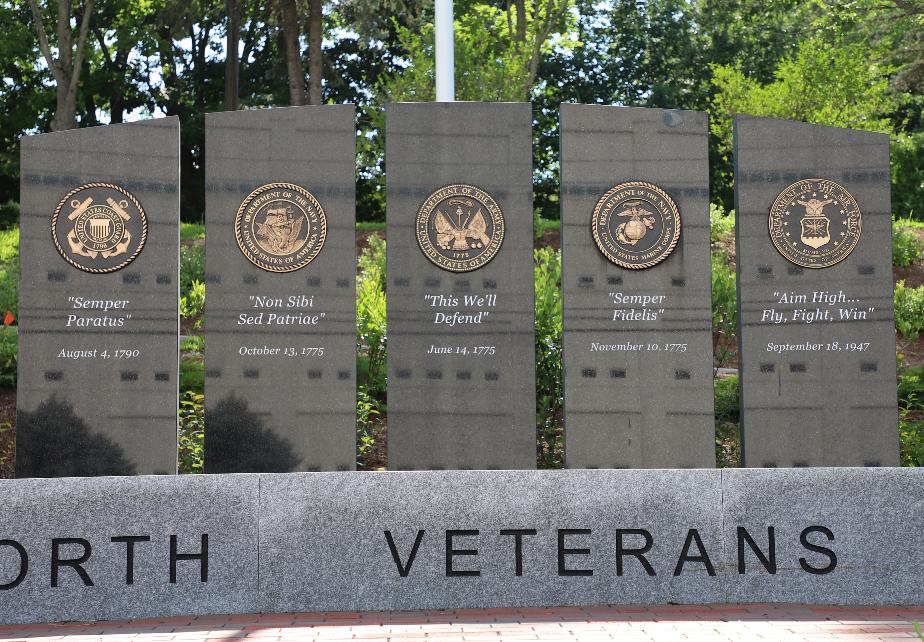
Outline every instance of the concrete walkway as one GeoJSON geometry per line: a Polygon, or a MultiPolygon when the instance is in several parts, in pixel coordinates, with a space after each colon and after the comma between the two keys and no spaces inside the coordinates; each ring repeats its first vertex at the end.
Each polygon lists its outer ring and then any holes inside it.
{"type": "Polygon", "coordinates": [[[1,640],[91,642],[186,642],[254,640],[258,642],[325,640],[385,640],[406,642],[430,639],[486,641],[511,640],[646,640],[739,640],[810,641],[825,640],[876,641],[917,639],[914,622],[924,622],[924,608],[864,608],[810,607],[802,605],[718,605],[706,606],[608,607],[537,609],[507,609],[382,613],[339,613],[181,617],[99,623],[78,623],[0,626],[1,640]]]}

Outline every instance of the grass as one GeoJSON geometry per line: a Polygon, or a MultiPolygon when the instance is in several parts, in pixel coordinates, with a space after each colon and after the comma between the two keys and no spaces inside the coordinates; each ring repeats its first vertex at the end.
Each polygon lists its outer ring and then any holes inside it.
{"type": "Polygon", "coordinates": [[[180,230],[180,235],[181,241],[189,241],[205,238],[205,227],[204,223],[181,223],[180,230]]]}

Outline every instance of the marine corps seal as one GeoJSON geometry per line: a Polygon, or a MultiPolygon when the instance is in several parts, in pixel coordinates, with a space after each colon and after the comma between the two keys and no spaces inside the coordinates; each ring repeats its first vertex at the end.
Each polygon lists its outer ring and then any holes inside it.
{"type": "Polygon", "coordinates": [[[781,255],[794,264],[808,268],[823,268],[832,266],[846,258],[859,242],[861,231],[861,214],[858,204],[852,195],[842,186],[830,180],[813,178],[801,180],[789,186],[774,200],[769,212],[769,231],[772,242],[781,255]]]}
{"type": "Polygon", "coordinates": [[[135,197],[123,188],[109,183],[88,183],[77,187],[66,194],[55,209],[51,222],[52,239],[61,256],[71,265],[83,271],[93,273],[107,273],[116,271],[126,266],[138,257],[146,242],[148,230],[146,215],[141,205],[135,197]]]}
{"type": "Polygon", "coordinates": [[[504,235],[504,220],[500,208],[493,198],[484,191],[474,186],[463,184],[454,184],[437,189],[426,199],[419,209],[416,220],[416,234],[419,246],[426,257],[440,268],[455,272],[465,272],[477,269],[491,261],[500,249],[504,235]]]}
{"type": "Polygon", "coordinates": [[[235,220],[235,237],[244,256],[255,265],[265,270],[275,272],[291,272],[307,266],[317,257],[325,242],[327,229],[326,215],[318,200],[307,190],[295,184],[282,182],[267,184],[257,188],[247,196],[239,207],[235,220]]]}
{"type": "Polygon", "coordinates": [[[637,181],[620,183],[607,191],[598,201],[594,209],[591,223],[593,237],[599,249],[612,263],[628,269],[642,269],[651,267],[666,259],[674,249],[679,241],[681,222],[679,211],[675,203],[666,192],[653,184],[637,181]]]}

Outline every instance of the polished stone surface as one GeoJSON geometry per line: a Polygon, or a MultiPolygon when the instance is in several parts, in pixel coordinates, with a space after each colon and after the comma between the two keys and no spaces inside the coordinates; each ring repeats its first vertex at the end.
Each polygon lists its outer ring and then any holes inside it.
{"type": "Polygon", "coordinates": [[[888,135],[783,121],[742,116],[736,119],[735,134],[738,293],[743,461],[748,467],[835,466],[889,466],[898,464],[898,444],[891,255],[891,222],[888,135]],[[805,178],[824,178],[843,185],[855,198],[861,211],[862,232],[858,245],[843,261],[825,269],[802,268],[788,261],[774,248],[767,229],[771,204],[786,187],[805,178]],[[818,350],[799,349],[807,345],[821,346],[818,350]],[[866,318],[855,318],[852,311],[859,311],[866,318]],[[810,324],[799,319],[816,318],[810,324]],[[832,320],[824,321],[826,311],[832,320]]]}
{"type": "Polygon", "coordinates": [[[179,169],[179,121],[173,117],[74,130],[24,137],[21,144],[21,217],[17,451],[17,477],[45,477],[144,474],[172,474],[176,472],[178,361],[179,169]],[[148,238],[137,258],[119,271],[99,274],[79,270],[64,259],[53,244],[50,225],[55,208],[71,189],[91,181],[117,184],[137,198],[147,216],[148,238]],[[80,307],[106,301],[119,303],[117,308],[80,307]],[[87,327],[77,324],[93,319],[108,325],[87,327]]]}
{"type": "Polygon", "coordinates": [[[533,266],[531,112],[527,103],[399,103],[386,106],[388,314],[388,465],[393,470],[455,468],[534,468],[536,464],[535,434],[534,315],[533,266]],[[461,182],[488,192],[503,212],[505,228],[501,249],[488,264],[469,272],[451,272],[436,266],[421,252],[414,230],[419,208],[435,190],[461,182]],[[473,316],[488,313],[478,324],[439,324],[436,319],[461,314],[473,316]],[[432,353],[446,347],[451,353],[432,353]]]}
{"type": "Polygon", "coordinates": [[[356,447],[355,240],[355,145],[354,106],[293,107],[206,114],[206,221],[208,229],[206,248],[206,415],[205,466],[208,473],[346,470],[355,468],[356,447]],[[317,198],[326,216],[326,239],[315,259],[301,269],[276,273],[260,268],[245,257],[236,240],[234,222],[239,207],[251,192],[269,183],[294,183],[317,198]],[[307,323],[289,321],[297,317],[307,323]]]}
{"type": "Polygon", "coordinates": [[[147,617],[166,615],[251,612],[257,609],[257,546],[258,475],[228,477],[198,476],[162,477],[114,477],[55,480],[0,480],[0,589],[0,622],[7,623],[147,617]],[[8,542],[18,543],[28,557],[28,566],[20,584],[10,587],[24,569],[16,547],[8,542]],[[208,542],[204,577],[202,558],[182,558],[203,553],[203,534],[208,542]],[[171,539],[174,535],[175,562],[171,563],[171,539]],[[87,557],[80,565],[63,563],[87,557]],[[56,548],[59,564],[53,564],[56,548]]]}
{"type": "Polygon", "coordinates": [[[701,112],[588,105],[562,104],[561,111],[563,308],[564,330],[565,460],[569,468],[690,468],[715,466],[709,244],[708,116],[701,112]],[[644,181],[658,186],[673,199],[681,215],[681,234],[676,248],[664,261],[646,269],[628,269],[610,262],[598,248],[592,235],[591,223],[597,202],[611,187],[630,181],[644,181]],[[654,320],[614,320],[615,312],[630,310],[654,320]],[[625,297],[650,297],[654,304],[624,304],[625,297]]]}

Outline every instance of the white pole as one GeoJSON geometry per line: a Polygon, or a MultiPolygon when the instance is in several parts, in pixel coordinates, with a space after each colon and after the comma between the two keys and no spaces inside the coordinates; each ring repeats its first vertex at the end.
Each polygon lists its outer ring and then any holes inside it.
{"type": "Polygon", "coordinates": [[[454,74],[454,41],[453,4],[452,0],[435,0],[435,58],[436,102],[451,102],[455,100],[454,74]]]}

